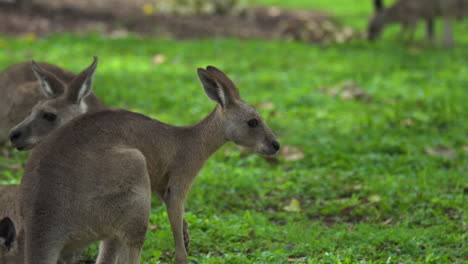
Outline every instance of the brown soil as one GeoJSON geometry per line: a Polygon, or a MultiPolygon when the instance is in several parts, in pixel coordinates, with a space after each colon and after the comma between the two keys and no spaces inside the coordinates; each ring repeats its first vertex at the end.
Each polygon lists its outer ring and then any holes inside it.
{"type": "Polygon", "coordinates": [[[273,39],[295,39],[310,42],[326,43],[345,40],[354,36],[355,32],[348,28],[340,28],[331,22],[328,15],[321,12],[281,10],[273,7],[267,8],[252,8],[240,15],[193,15],[183,16],[179,15],[157,14],[145,15],[137,1],[121,1],[59,0],[38,0],[30,9],[24,10],[9,4],[0,4],[0,33],[18,35],[29,33],[33,33],[39,36],[45,36],[52,33],[71,32],[77,33],[98,32],[113,37],[124,37],[130,32],[150,36],[158,35],[174,37],[178,39],[212,37],[227,37],[273,39]],[[93,4],[97,2],[101,5],[93,4]]]}

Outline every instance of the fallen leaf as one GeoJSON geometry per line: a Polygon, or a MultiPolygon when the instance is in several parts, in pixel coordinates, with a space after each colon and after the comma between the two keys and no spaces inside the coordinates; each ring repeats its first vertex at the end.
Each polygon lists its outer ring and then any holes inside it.
{"type": "Polygon", "coordinates": [[[369,196],[369,201],[371,202],[375,202],[375,203],[380,201],[381,199],[382,198],[378,195],[373,195],[369,196]]]}
{"type": "Polygon", "coordinates": [[[150,15],[154,14],[155,10],[154,6],[151,4],[145,4],[144,6],[143,4],[142,10],[145,15],[150,15]]]}
{"type": "Polygon", "coordinates": [[[361,184],[357,184],[353,186],[354,191],[355,190],[359,190],[362,189],[362,185],[361,184]]]}
{"type": "Polygon", "coordinates": [[[385,221],[384,222],[385,226],[386,225],[390,224],[393,220],[393,218],[391,217],[385,221]]]}
{"type": "Polygon", "coordinates": [[[284,207],[283,209],[288,212],[300,212],[301,210],[300,203],[297,199],[293,198],[290,203],[290,204],[284,207]]]}
{"type": "Polygon", "coordinates": [[[263,102],[256,104],[256,107],[261,110],[271,110],[275,108],[275,106],[273,102],[269,101],[264,101],[266,102],[263,102]]]}
{"type": "Polygon", "coordinates": [[[283,146],[280,151],[280,155],[283,156],[286,161],[295,161],[302,160],[305,156],[305,154],[299,148],[290,146],[283,146]]]}
{"type": "Polygon", "coordinates": [[[454,149],[443,145],[438,145],[440,146],[432,147],[426,147],[425,149],[428,154],[432,156],[437,156],[446,158],[450,159],[455,158],[457,154],[455,150],[454,149]]]}
{"type": "Polygon", "coordinates": [[[349,100],[353,99],[358,100],[370,100],[371,96],[363,89],[356,83],[354,82],[344,82],[346,83],[342,84],[341,90],[340,97],[345,100],[349,100]]]}
{"type": "Polygon", "coordinates": [[[148,230],[153,231],[158,229],[161,227],[158,225],[151,225],[153,226],[149,226],[148,230]]]}
{"type": "Polygon", "coordinates": [[[27,33],[23,35],[23,39],[27,41],[30,41],[31,42],[36,40],[37,38],[36,34],[33,32],[29,32],[31,33],[27,33]]]}
{"type": "Polygon", "coordinates": [[[411,119],[408,118],[403,120],[402,119],[401,124],[402,126],[406,126],[407,127],[412,126],[414,125],[414,121],[411,119]]]}
{"type": "Polygon", "coordinates": [[[10,166],[10,168],[15,170],[19,170],[23,169],[23,168],[22,164],[14,164],[10,166]]]}
{"type": "Polygon", "coordinates": [[[153,64],[158,65],[163,63],[167,60],[166,59],[165,55],[161,54],[156,54],[158,55],[153,56],[152,61],[153,64]]]}
{"type": "Polygon", "coordinates": [[[302,259],[289,258],[288,261],[289,263],[296,262],[296,261],[300,263],[305,263],[305,261],[306,260],[302,259]]]}
{"type": "Polygon", "coordinates": [[[356,83],[352,81],[348,81],[328,88],[324,87],[319,87],[317,90],[327,95],[332,96],[332,97],[337,96],[344,100],[366,100],[368,101],[372,99],[372,96],[370,95],[362,88],[356,83]]]}

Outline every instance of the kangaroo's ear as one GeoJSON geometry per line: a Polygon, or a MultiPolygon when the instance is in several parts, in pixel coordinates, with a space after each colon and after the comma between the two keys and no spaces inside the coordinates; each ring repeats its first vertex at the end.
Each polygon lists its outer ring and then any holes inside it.
{"type": "Polygon", "coordinates": [[[234,84],[223,72],[212,66],[208,66],[206,70],[199,68],[198,70],[198,74],[206,93],[208,97],[219,104],[224,108],[225,108],[231,104],[235,104],[240,98],[238,90],[234,84]]]}
{"type": "Polygon", "coordinates": [[[228,98],[224,87],[205,70],[201,68],[198,68],[197,72],[200,80],[205,91],[205,92],[209,98],[219,104],[221,107],[226,108],[229,102],[228,103],[228,98]]]}
{"type": "Polygon", "coordinates": [[[16,238],[16,230],[14,224],[10,218],[8,217],[4,217],[0,222],[0,246],[3,246],[8,251],[10,250],[13,243],[15,242],[16,238]]]}
{"type": "Polygon", "coordinates": [[[45,70],[38,64],[33,60],[31,63],[33,73],[34,73],[40,84],[40,89],[41,91],[45,96],[50,98],[59,96],[60,95],[64,92],[64,88],[65,86],[54,74],[49,72],[45,70]]]}
{"type": "Polygon", "coordinates": [[[224,87],[226,92],[229,96],[229,98],[233,101],[240,99],[239,91],[236,86],[230,78],[223,72],[217,68],[213,66],[208,66],[206,69],[208,73],[212,76],[224,87]]]}
{"type": "Polygon", "coordinates": [[[67,97],[74,103],[78,103],[78,104],[90,94],[91,94],[93,83],[94,74],[97,67],[98,62],[98,58],[94,55],[92,64],[76,76],[70,84],[67,97]]]}

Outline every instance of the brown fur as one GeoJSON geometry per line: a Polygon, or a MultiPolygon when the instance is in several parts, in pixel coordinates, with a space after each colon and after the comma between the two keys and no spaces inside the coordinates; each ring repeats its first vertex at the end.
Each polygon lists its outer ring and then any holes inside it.
{"type": "MultiPolygon", "coordinates": [[[[16,239],[11,249],[8,251],[4,248],[0,247],[0,264],[23,264],[24,248],[24,236],[23,219],[20,214],[19,201],[20,189],[19,185],[10,185],[8,186],[0,186],[0,220],[5,217],[9,217],[14,222],[17,234],[16,239]]],[[[63,264],[76,263],[79,252],[67,252],[63,254],[58,263],[63,264]]]]}
{"type": "Polygon", "coordinates": [[[2,96],[0,96],[0,141],[10,138],[13,145],[20,150],[32,148],[36,144],[45,136],[52,131],[77,116],[90,111],[95,111],[104,107],[101,101],[92,93],[84,99],[82,105],[87,107],[78,107],[77,102],[67,99],[71,96],[74,96],[80,88],[80,84],[84,76],[88,76],[89,72],[89,68],[78,75],[76,75],[53,65],[42,63],[36,64],[29,62],[12,66],[0,74],[0,88],[2,92],[2,96]],[[33,72],[34,67],[41,72],[43,77],[49,85],[54,94],[49,94],[45,92],[40,80],[33,72]],[[56,114],[58,118],[56,122],[46,122],[41,115],[46,112],[50,112],[56,114]]]}
{"type": "Polygon", "coordinates": [[[224,144],[229,141],[253,148],[262,154],[271,155],[277,153],[280,145],[255,109],[240,99],[237,89],[225,74],[210,65],[207,70],[199,69],[198,73],[208,96],[219,104],[210,114],[197,124],[183,127],[175,127],[132,112],[120,110],[109,110],[85,115],[69,123],[47,138],[32,151],[22,182],[26,237],[26,264],[45,264],[55,261],[63,249],[71,249],[98,240],[105,240],[101,245],[98,263],[104,263],[101,258],[107,257],[120,263],[138,263],[148,223],[151,192],[156,193],[166,205],[174,237],[177,263],[186,263],[188,238],[187,223],[183,220],[184,201],[194,179],[207,159],[224,144]],[[108,253],[108,248],[118,253],[108,253]]]}
{"type": "Polygon", "coordinates": [[[451,19],[455,17],[462,17],[468,14],[468,0],[399,0],[391,6],[380,11],[373,15],[369,21],[368,36],[371,40],[378,38],[385,27],[389,24],[396,23],[400,23],[405,27],[410,28],[410,38],[412,38],[417,22],[422,19],[430,21],[438,17],[443,17],[445,25],[444,38],[444,43],[447,45],[453,45],[453,39],[451,29],[451,19]]]}
{"type": "MultiPolygon", "coordinates": [[[[8,139],[8,134],[11,128],[26,118],[34,105],[39,101],[44,99],[45,97],[40,91],[38,82],[31,69],[31,62],[23,62],[25,63],[16,64],[9,67],[0,73],[0,90],[1,94],[0,99],[0,142],[6,142],[8,139]]],[[[76,76],[72,73],[50,64],[42,63],[38,63],[45,69],[53,73],[65,82],[71,81],[76,76]]]]}

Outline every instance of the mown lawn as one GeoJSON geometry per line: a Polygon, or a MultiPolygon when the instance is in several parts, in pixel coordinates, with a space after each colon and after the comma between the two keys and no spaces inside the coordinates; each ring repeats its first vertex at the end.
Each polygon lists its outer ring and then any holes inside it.
{"type": "MultiPolygon", "coordinates": [[[[97,36],[60,35],[41,39],[0,37],[0,67],[30,59],[51,62],[77,72],[89,64],[93,55],[99,55],[100,63],[95,80],[95,92],[110,106],[134,110],[175,125],[192,124],[207,114],[215,106],[205,95],[197,79],[196,68],[212,64],[227,72],[238,85],[243,99],[257,106],[272,129],[281,138],[282,146],[297,147],[305,154],[302,160],[272,163],[257,155],[246,155],[229,143],[209,160],[196,181],[186,204],[186,217],[190,224],[192,239],[190,258],[191,263],[462,263],[467,260],[466,240],[468,145],[468,39],[466,34],[468,26],[467,22],[456,25],[457,47],[449,50],[419,43],[407,46],[397,42],[391,30],[382,41],[372,44],[358,40],[346,44],[324,47],[292,42],[224,39],[180,41],[131,37],[120,39],[108,39],[97,36]],[[152,64],[152,57],[163,54],[166,60],[160,64],[152,64]],[[364,90],[364,96],[354,96],[349,86],[364,90]]],[[[155,199],[143,258],[145,263],[166,263],[171,261],[174,250],[172,237],[164,206],[155,199]]],[[[23,172],[19,164],[26,162],[27,154],[14,152],[12,158],[0,157],[0,184],[18,183],[23,172]]],[[[354,25],[361,29],[368,18],[358,15],[361,9],[353,6],[348,13],[354,25]]],[[[337,8],[327,1],[321,0],[318,5],[334,12],[337,8]]],[[[297,1],[292,7],[313,7],[312,1],[297,1]]],[[[336,12],[338,18],[346,11],[336,12]]]]}

